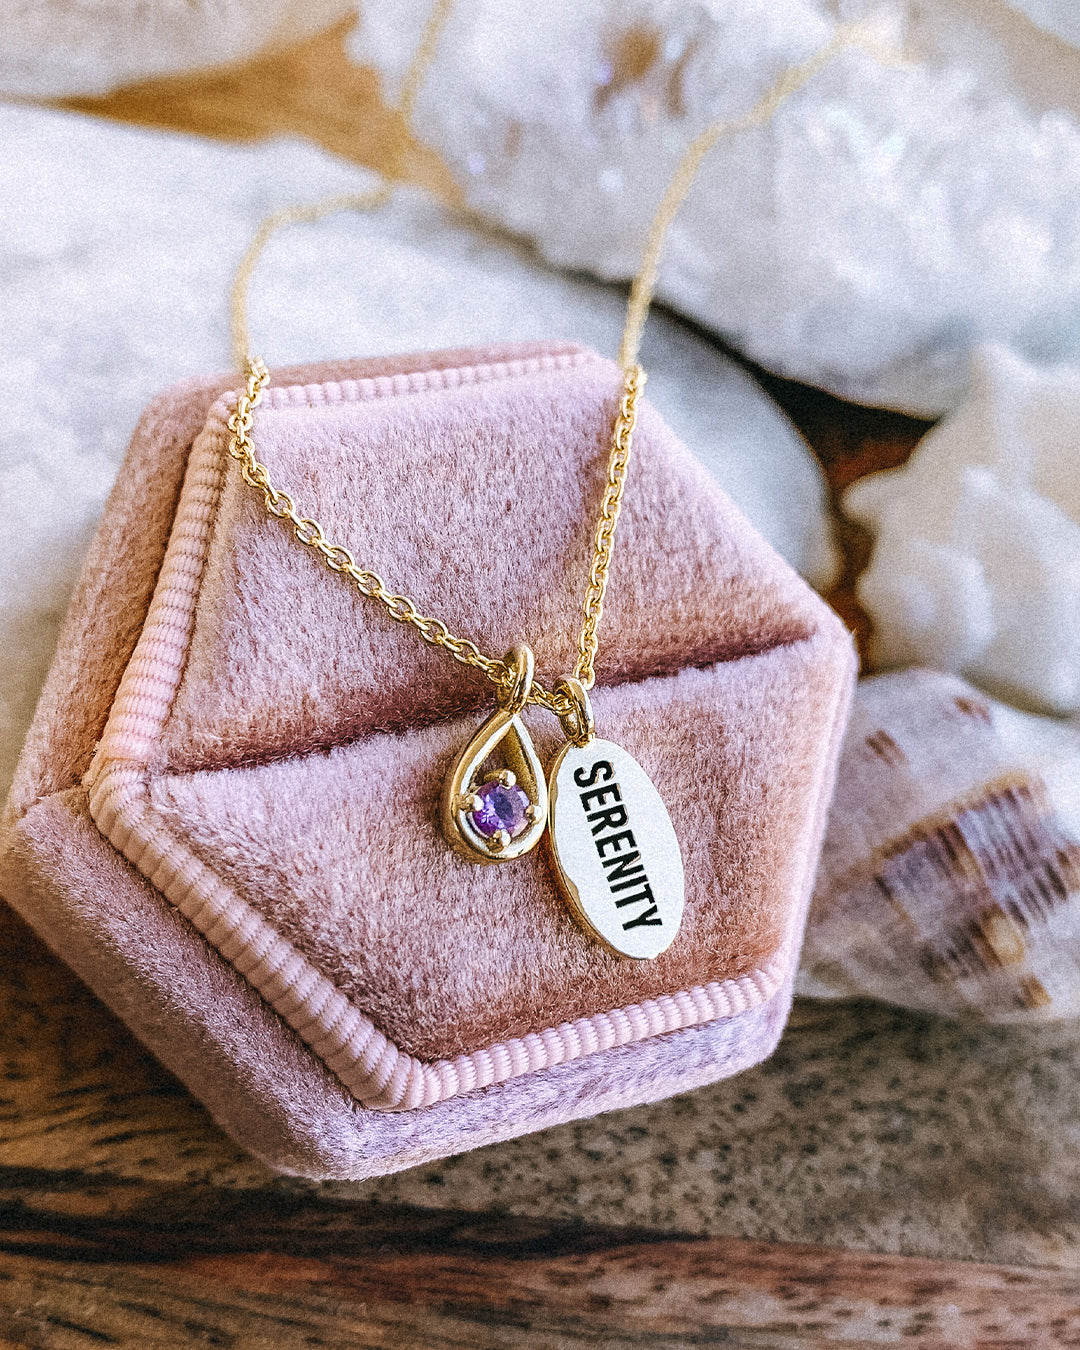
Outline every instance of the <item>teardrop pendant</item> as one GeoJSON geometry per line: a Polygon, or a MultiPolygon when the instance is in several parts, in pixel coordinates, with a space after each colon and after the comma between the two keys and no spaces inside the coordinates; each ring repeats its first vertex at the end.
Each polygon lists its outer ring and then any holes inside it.
{"type": "Polygon", "coordinates": [[[455,852],[472,861],[486,863],[506,861],[521,857],[537,845],[547,825],[548,795],[544,770],[529,734],[519,715],[526,703],[533,678],[534,660],[532,650],[523,644],[513,647],[504,660],[514,674],[514,684],[493,715],[482,725],[458,757],[444,785],[441,814],[443,833],[455,852]],[[498,748],[507,766],[480,777],[483,765],[498,748]]]}

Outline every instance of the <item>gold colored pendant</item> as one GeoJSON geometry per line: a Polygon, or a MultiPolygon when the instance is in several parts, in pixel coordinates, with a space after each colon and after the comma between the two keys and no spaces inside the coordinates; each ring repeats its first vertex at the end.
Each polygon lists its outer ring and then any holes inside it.
{"type": "Polygon", "coordinates": [[[529,734],[519,715],[526,703],[533,678],[534,658],[531,649],[522,644],[511,649],[504,660],[516,677],[512,689],[459,755],[444,785],[441,813],[443,833],[456,853],[474,862],[491,863],[520,858],[537,845],[547,825],[548,795],[544,770],[529,734]],[[484,763],[498,750],[506,766],[482,775],[484,763]]]}
{"type": "Polygon", "coordinates": [[[576,709],[564,723],[571,738],[556,756],[548,770],[550,835],[557,877],[570,908],[583,928],[616,954],[637,959],[655,958],[670,946],[680,927],[684,906],[685,882],[680,848],[671,819],[652,781],[638,762],[617,744],[594,737],[587,696],[576,680],[565,679],[557,688],[574,699],[576,709]]]}

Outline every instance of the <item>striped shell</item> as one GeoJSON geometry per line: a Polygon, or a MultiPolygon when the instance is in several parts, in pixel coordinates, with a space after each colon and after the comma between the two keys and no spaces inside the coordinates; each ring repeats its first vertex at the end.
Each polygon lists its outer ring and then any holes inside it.
{"type": "Polygon", "coordinates": [[[1080,731],[1072,724],[1020,713],[985,696],[957,678],[922,669],[863,680],[854,706],[811,911],[798,987],[801,993],[821,997],[869,996],[916,1009],[999,1022],[1028,1022],[1080,1017],[1080,731]]]}

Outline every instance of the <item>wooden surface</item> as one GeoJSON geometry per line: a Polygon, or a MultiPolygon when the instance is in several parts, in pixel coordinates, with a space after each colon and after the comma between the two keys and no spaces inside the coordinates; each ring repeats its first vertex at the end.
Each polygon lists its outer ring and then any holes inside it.
{"type": "Polygon", "coordinates": [[[0,1347],[175,1346],[599,1347],[731,1345],[806,1350],[820,1346],[1030,1347],[1080,1345],[1080,1217],[1076,1212],[1077,1177],[1054,1156],[1055,1140],[1076,1140],[1080,1125],[1046,1090],[1050,1074],[1073,1102],[1080,1070],[1061,1038],[965,1032],[895,1012],[803,1005],[774,1060],[733,1080],[672,1101],[566,1127],[375,1182],[321,1186],[273,1176],[225,1139],[202,1110],[8,910],[0,912],[0,1347]],[[836,1249],[850,1241],[937,1252],[933,1257],[836,1249]],[[956,1252],[1009,1256],[1011,1264],[943,1259],[956,1252]],[[813,1245],[774,1239],[790,1235],[826,1239],[813,1245]],[[1031,1063],[1010,1077],[1025,1052],[1031,1063]]]}
{"type": "Polygon", "coordinates": [[[0,1171],[0,1335],[3,1344],[64,1349],[102,1343],[127,1347],[229,1345],[292,1347],[470,1346],[535,1348],[723,1345],[770,1348],[897,1344],[946,1350],[1080,1344],[1080,1275],[842,1252],[733,1239],[707,1239],[432,1210],[357,1206],[298,1197],[287,1206],[253,1195],[111,1182],[88,1187],[80,1174],[0,1171]]]}
{"type": "MultiPolygon", "coordinates": [[[[226,1140],[202,1110],[8,911],[0,914],[0,1346],[499,1346],[846,1346],[1003,1347],[1080,1345],[1080,1179],[1067,1149],[1080,1141],[1080,1056],[1061,1035],[960,1031],[891,1010],[803,1008],[770,1064],[693,1096],[554,1131],[369,1185],[318,1187],[272,1175],[226,1140]]],[[[341,29],[238,70],[156,81],[67,107],[145,124],[236,139],[295,132],[362,163],[383,168],[401,130],[379,100],[374,78],[345,62],[341,29]]],[[[862,471],[902,461],[925,427],[902,417],[848,408],[824,394],[761,375],[820,455],[836,493],[862,471]]],[[[865,639],[852,588],[868,542],[853,526],[840,523],[847,568],[833,600],[865,639]]],[[[455,189],[435,158],[413,145],[402,166],[407,176],[452,197],[455,189]]]]}

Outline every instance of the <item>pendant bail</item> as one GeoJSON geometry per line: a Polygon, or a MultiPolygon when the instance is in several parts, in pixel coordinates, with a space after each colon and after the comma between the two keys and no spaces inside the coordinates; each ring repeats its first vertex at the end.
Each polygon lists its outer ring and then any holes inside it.
{"type": "Polygon", "coordinates": [[[586,747],[594,736],[594,718],[588,694],[582,683],[575,676],[566,676],[559,679],[554,686],[554,692],[568,700],[569,706],[565,712],[559,714],[559,719],[568,740],[578,747],[586,747]]]}
{"type": "Polygon", "coordinates": [[[511,715],[515,715],[523,710],[527,703],[533,681],[535,668],[535,657],[533,651],[527,644],[519,643],[512,646],[502,660],[507,667],[511,677],[510,683],[502,687],[497,695],[497,701],[501,709],[511,715]]]}

